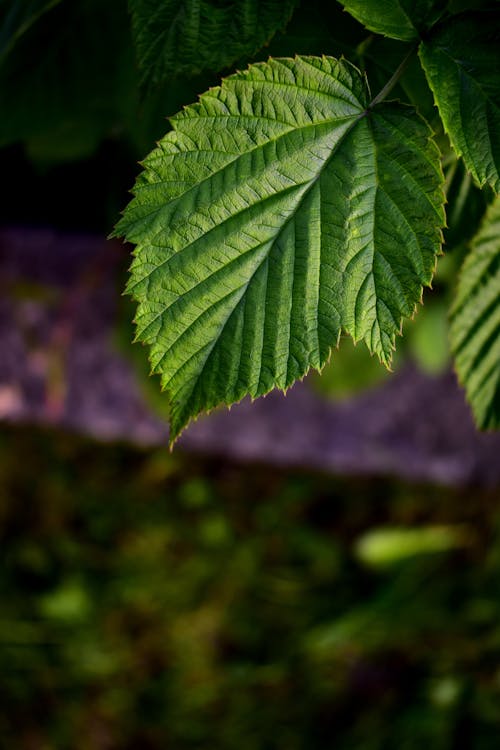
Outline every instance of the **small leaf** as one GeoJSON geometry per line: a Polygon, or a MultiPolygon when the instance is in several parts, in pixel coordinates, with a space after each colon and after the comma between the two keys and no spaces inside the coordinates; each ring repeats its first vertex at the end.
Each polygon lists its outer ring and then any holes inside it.
{"type": "Polygon", "coordinates": [[[419,38],[420,32],[431,26],[437,19],[446,3],[442,0],[339,0],[345,9],[369,30],[385,36],[404,41],[411,41],[419,38]]]}
{"type": "Polygon", "coordinates": [[[479,429],[495,429],[500,427],[500,196],[490,207],[462,268],[456,298],[452,310],[451,343],[459,378],[466,390],[467,398],[472,407],[479,429]]]}
{"type": "Polygon", "coordinates": [[[438,154],[428,127],[412,107],[386,102],[370,108],[369,90],[361,73],[349,63],[331,58],[302,57],[272,60],[232,76],[173,119],[173,128],[145,161],[131,201],[115,232],[137,245],[128,290],[138,302],[137,338],[151,346],[151,363],[171,397],[171,435],[173,439],[193,416],[222,403],[230,404],[249,394],[255,398],[277,387],[285,389],[312,367],[321,369],[344,330],[388,363],[404,316],[411,316],[421,298],[422,286],[431,282],[444,224],[442,176],[438,154]]]}
{"type": "Polygon", "coordinates": [[[457,154],[463,157],[466,166],[480,186],[489,184],[496,192],[500,192],[500,81],[498,72],[500,68],[500,11],[486,11],[481,13],[465,14],[450,20],[444,25],[437,28],[421,46],[419,54],[446,131],[457,154]]]}
{"type": "Polygon", "coordinates": [[[271,39],[277,30],[282,29],[287,23],[298,0],[212,0],[129,0],[135,42],[139,66],[143,73],[143,80],[150,84],[155,84],[177,74],[194,74],[205,70],[218,71],[228,67],[241,57],[253,55],[271,39]]]}

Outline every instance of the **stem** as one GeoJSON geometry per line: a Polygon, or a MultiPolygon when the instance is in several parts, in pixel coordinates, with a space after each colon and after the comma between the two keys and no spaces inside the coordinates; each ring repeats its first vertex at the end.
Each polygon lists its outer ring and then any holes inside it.
{"type": "Polygon", "coordinates": [[[405,71],[410,61],[417,49],[418,45],[414,45],[407,54],[389,80],[371,102],[368,109],[371,109],[385,99],[392,90],[394,88],[405,71]]]}

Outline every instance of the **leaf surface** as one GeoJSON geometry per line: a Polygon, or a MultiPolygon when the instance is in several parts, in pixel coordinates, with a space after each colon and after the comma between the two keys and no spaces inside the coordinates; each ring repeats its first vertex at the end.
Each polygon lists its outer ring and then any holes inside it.
{"type": "Polygon", "coordinates": [[[230,404],[249,394],[255,398],[276,387],[285,389],[312,367],[322,368],[343,329],[388,363],[403,316],[411,316],[421,298],[422,286],[431,282],[444,224],[442,177],[438,151],[430,137],[430,129],[411,106],[385,102],[369,109],[370,97],[366,82],[354,65],[332,58],[300,57],[293,59],[273,59],[232,76],[172,119],[173,128],[146,159],[131,202],[114,232],[137,245],[128,290],[138,302],[137,338],[150,346],[152,370],[159,373],[171,399],[171,438],[175,437],[192,416],[222,403],[230,404]]]}
{"type": "Polygon", "coordinates": [[[472,244],[472,248],[463,265],[452,312],[451,343],[459,379],[464,386],[478,425],[482,429],[500,428],[500,197],[496,199],[488,210],[482,225],[472,244]]]}
{"type": "Polygon", "coordinates": [[[419,38],[421,30],[430,27],[440,15],[441,10],[445,4],[442,0],[339,0],[345,9],[369,30],[398,40],[411,41],[419,38]]]}
{"type": "Polygon", "coordinates": [[[289,19],[298,0],[202,0],[129,0],[138,62],[143,74],[143,80],[151,84],[155,84],[173,75],[184,73],[193,74],[205,70],[219,71],[229,66],[241,57],[253,55],[270,40],[277,30],[282,29],[289,19]]]}
{"type": "Polygon", "coordinates": [[[463,157],[466,166],[481,187],[488,183],[497,193],[500,188],[500,11],[486,11],[481,13],[464,14],[448,21],[445,25],[437,28],[421,46],[419,54],[446,131],[456,152],[463,157]]]}

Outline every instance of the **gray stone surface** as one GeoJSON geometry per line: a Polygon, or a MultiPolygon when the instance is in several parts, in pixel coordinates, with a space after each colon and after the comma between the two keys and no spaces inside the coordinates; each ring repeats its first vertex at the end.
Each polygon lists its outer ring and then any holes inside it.
{"type": "MultiPolygon", "coordinates": [[[[114,343],[115,320],[122,276],[128,262],[129,248],[91,236],[58,233],[51,230],[7,228],[0,231],[0,418],[6,421],[54,425],[105,440],[123,440],[146,445],[166,444],[169,426],[149,409],[129,358],[114,343]]],[[[345,403],[326,401],[311,390],[306,381],[292,388],[286,396],[275,392],[251,404],[248,399],[228,410],[217,411],[191,425],[178,442],[179,449],[243,460],[353,474],[384,474],[441,483],[500,486],[500,434],[478,434],[452,372],[433,379],[408,366],[379,387],[345,403]]]]}

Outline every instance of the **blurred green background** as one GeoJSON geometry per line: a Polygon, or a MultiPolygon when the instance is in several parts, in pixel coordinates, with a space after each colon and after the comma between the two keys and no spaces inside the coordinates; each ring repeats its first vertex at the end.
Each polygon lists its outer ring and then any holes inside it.
{"type": "MultiPolygon", "coordinates": [[[[389,479],[347,479],[197,458],[181,453],[93,443],[77,437],[37,429],[4,427],[0,434],[0,746],[12,750],[144,750],[211,748],[215,750],[456,750],[497,750],[500,725],[500,511],[498,491],[405,485],[389,479]]],[[[0,223],[107,234],[115,223],[142,158],[167,128],[166,118],[220,79],[221,72],[175,75],[155,88],[140,89],[125,0],[0,0],[0,161],[8,187],[0,203],[0,223]],[[17,25],[35,8],[43,11],[30,26],[17,25]]],[[[444,148],[448,204],[447,255],[440,260],[434,288],[414,322],[407,322],[394,367],[411,358],[432,375],[448,367],[446,314],[457,268],[487,204],[437,134],[444,148]]],[[[401,43],[371,37],[334,3],[301,3],[288,26],[255,59],[299,53],[345,55],[368,71],[373,91],[380,89],[402,56],[401,43]]],[[[388,377],[364,349],[345,342],[314,386],[329,398],[345,398],[388,377]]],[[[437,128],[430,96],[422,87],[418,64],[409,67],[395,94],[414,102],[437,128]]],[[[130,317],[127,313],[116,336],[130,356],[130,317]]]]}
{"type": "Polygon", "coordinates": [[[0,518],[2,537],[0,648],[0,733],[3,748],[75,750],[194,748],[293,750],[330,747],[348,750],[495,749],[500,718],[500,518],[497,493],[403,485],[389,480],[338,479],[305,472],[284,472],[261,466],[241,466],[174,453],[95,444],[71,436],[18,428],[3,431],[0,440],[0,518]]]}

